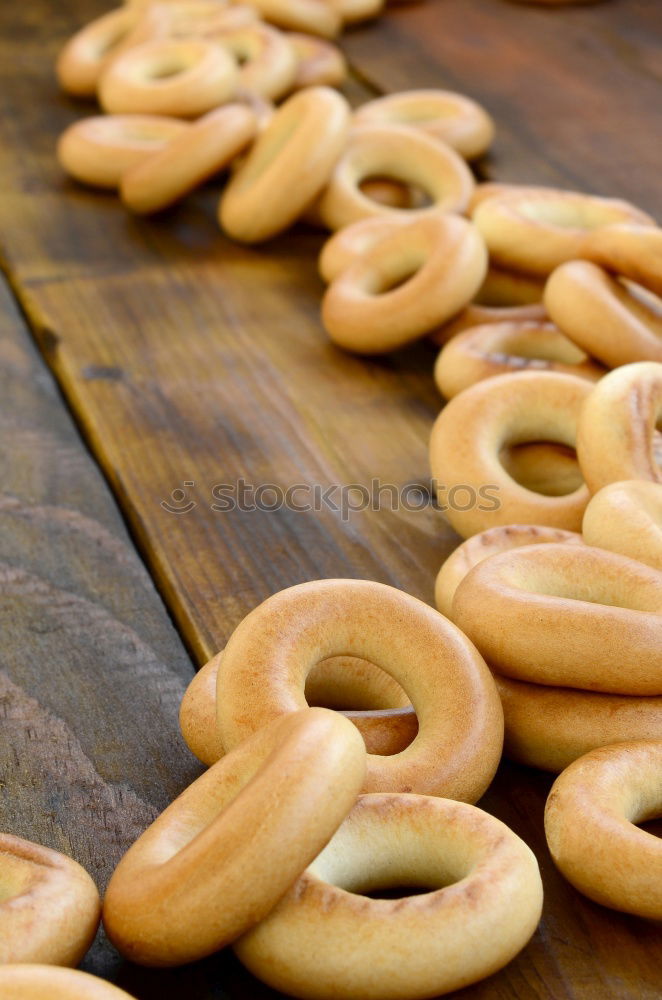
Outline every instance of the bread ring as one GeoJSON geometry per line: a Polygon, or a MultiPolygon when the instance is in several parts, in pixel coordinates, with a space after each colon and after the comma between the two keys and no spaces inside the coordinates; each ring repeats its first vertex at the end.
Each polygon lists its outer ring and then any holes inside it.
{"type": "Polygon", "coordinates": [[[106,981],[81,971],[56,967],[52,965],[30,964],[0,965],[0,994],[4,1000],[43,1000],[47,997],[51,1000],[132,1000],[129,994],[106,981]]]}
{"type": "Polygon", "coordinates": [[[234,239],[249,243],[267,240],[293,223],[313,200],[326,182],[345,143],[349,127],[350,111],[346,100],[332,88],[314,87],[298,92],[283,104],[259,138],[225,190],[219,206],[219,220],[223,229],[234,239]]]}
{"type": "Polygon", "coordinates": [[[457,216],[438,213],[423,217],[383,238],[331,283],[322,300],[322,321],[332,341],[342,348],[363,354],[376,354],[395,349],[418,338],[438,326],[468,303],[481,283],[487,264],[485,247],[475,228],[467,221],[457,216]]]}
{"type": "Polygon", "coordinates": [[[609,483],[635,479],[662,482],[662,475],[654,453],[654,437],[656,426],[662,414],[662,364],[653,362],[640,362],[620,367],[606,375],[593,389],[582,410],[579,421],[577,439],[577,455],[588,487],[593,494],[609,483]]]}
{"type": "Polygon", "coordinates": [[[239,86],[272,100],[277,100],[292,89],[297,73],[297,60],[294,48],[283,33],[268,25],[257,23],[227,31],[217,36],[216,41],[229,51],[239,63],[239,86]]]}
{"type": "MultiPolygon", "coordinates": [[[[410,744],[417,731],[417,718],[405,693],[393,678],[367,661],[351,657],[335,657],[323,661],[312,668],[305,685],[305,696],[308,704],[338,710],[352,721],[363,737],[368,752],[383,755],[398,753],[410,744]]],[[[225,754],[216,719],[216,691],[218,668],[222,654],[222,650],[198,671],[188,686],[180,707],[179,720],[183,737],[191,752],[208,767],[225,754]]]]}
{"type": "Polygon", "coordinates": [[[221,47],[213,42],[200,39],[178,40],[163,40],[159,39],[131,48],[113,61],[103,73],[99,82],[99,100],[105,111],[112,113],[130,112],[195,117],[213,109],[230,98],[238,82],[238,70],[234,59],[221,47]]]}
{"type": "Polygon", "coordinates": [[[533,442],[504,448],[499,453],[500,462],[507,474],[519,484],[530,491],[552,497],[564,496],[580,489],[584,482],[581,470],[574,449],[561,444],[533,442]]]}
{"type": "Polygon", "coordinates": [[[628,556],[662,571],[662,484],[638,480],[611,483],[599,490],[592,498],[585,511],[582,531],[587,544],[628,556]]]}
{"type": "Polygon", "coordinates": [[[437,386],[444,397],[450,399],[476,382],[504,373],[527,370],[553,371],[580,376],[594,382],[605,374],[605,369],[595,363],[554,325],[547,322],[511,322],[474,327],[457,335],[442,349],[435,364],[434,375],[437,386]]]}
{"type": "Polygon", "coordinates": [[[338,161],[319,203],[320,216],[329,229],[336,230],[360,219],[372,216],[406,211],[411,219],[441,211],[462,212],[466,206],[474,185],[473,178],[466,164],[455,151],[418,130],[405,126],[375,126],[362,126],[353,132],[343,154],[338,161]],[[390,209],[373,201],[360,190],[361,183],[374,175],[421,187],[430,197],[432,205],[421,208],[405,210],[390,209]]]}
{"type": "Polygon", "coordinates": [[[556,269],[549,278],[546,286],[544,300],[550,316],[565,333],[579,345],[609,366],[614,367],[644,360],[662,362],[662,302],[638,287],[615,279],[593,263],[578,260],[569,262],[556,269]]]}
{"type": "Polygon", "coordinates": [[[646,225],[655,225],[653,219],[627,202],[561,190],[538,188],[524,188],[520,190],[507,190],[482,200],[472,213],[472,217],[487,243],[492,260],[499,266],[533,274],[546,275],[564,262],[579,257],[587,231],[616,222],[635,222],[646,225]]]}
{"type": "Polygon", "coordinates": [[[4,963],[38,963],[76,966],[87,951],[95,936],[99,922],[101,907],[98,891],[90,876],[77,862],[65,855],[9,834],[0,833],[0,971],[4,963]]]}
{"type": "Polygon", "coordinates": [[[471,537],[458,546],[444,562],[436,578],[435,587],[435,603],[441,613],[452,620],[452,604],[455,593],[460,583],[473,567],[490,556],[516,548],[533,544],[556,543],[582,544],[582,538],[580,534],[537,525],[525,525],[513,524],[492,528],[471,537]]]}
{"type": "Polygon", "coordinates": [[[240,104],[229,104],[207,114],[186,128],[183,134],[177,136],[164,148],[125,173],[122,178],[120,191],[123,202],[133,212],[143,214],[157,212],[174,203],[228,165],[234,158],[257,134],[257,118],[249,108],[240,104]]]}
{"type": "Polygon", "coordinates": [[[327,847],[299,879],[269,917],[234,945],[238,956],[251,972],[279,991],[308,1000],[414,1000],[437,996],[473,983],[502,967],[522,949],[537,927],[542,905],[542,887],[536,859],[526,844],[499,820],[472,806],[443,799],[414,795],[363,795],[327,847]],[[430,891],[394,899],[371,899],[363,893],[388,887],[418,886],[430,891]]]}
{"type": "Polygon", "coordinates": [[[607,269],[642,285],[657,295],[662,296],[662,232],[661,228],[623,223],[607,226],[587,233],[582,244],[582,256],[607,269]]]}
{"type": "Polygon", "coordinates": [[[79,182],[98,187],[116,189],[124,173],[164,147],[173,139],[186,131],[186,124],[180,120],[163,116],[131,115],[103,115],[82,119],[71,124],[60,136],[57,147],[57,158],[62,168],[79,182]]]}
{"type": "Polygon", "coordinates": [[[385,0],[331,0],[332,6],[339,11],[343,24],[355,24],[378,17],[382,13],[385,4],[385,0]]]}
{"type": "Polygon", "coordinates": [[[252,0],[252,5],[256,8],[263,19],[283,29],[298,31],[326,38],[335,38],[340,31],[342,24],[340,13],[334,5],[326,0],[252,0]]]}
{"type": "Polygon", "coordinates": [[[60,86],[65,92],[78,97],[92,97],[96,95],[98,81],[103,70],[138,20],[139,14],[133,8],[121,7],[96,18],[75,34],[65,45],[60,52],[56,64],[56,73],[60,86]]]}
{"type": "Polygon", "coordinates": [[[574,762],[556,781],[550,793],[545,810],[545,832],[552,857],[562,874],[582,893],[602,905],[654,920],[662,920],[662,841],[654,835],[638,828],[634,824],[659,816],[662,811],[662,740],[621,743],[597,749],[574,762]]]}
{"type": "Polygon", "coordinates": [[[452,617],[499,673],[512,678],[542,684],[629,695],[662,696],[662,575],[644,564],[588,545],[549,544],[524,547],[497,555],[479,564],[459,583],[453,602],[452,617]]]}
{"type": "Polygon", "coordinates": [[[433,138],[448,144],[465,158],[472,159],[483,155],[492,143],[495,131],[494,121],[480,105],[467,96],[449,91],[429,89],[407,91],[388,95],[365,103],[355,113],[354,120],[356,124],[407,125],[420,129],[433,138]]]}
{"type": "Polygon", "coordinates": [[[319,272],[325,282],[330,283],[352,264],[368,252],[385,237],[390,235],[395,231],[411,224],[407,216],[390,214],[365,218],[338,230],[324,243],[319,260],[319,272]]]}
{"type": "Polygon", "coordinates": [[[491,781],[500,757],[502,734],[501,708],[488,668],[459,631],[435,611],[410,596],[385,585],[361,580],[323,580],[292,587],[273,596],[249,614],[231,635],[219,671],[217,717],[224,746],[231,749],[267,721],[305,706],[304,687],[306,675],[314,664],[333,655],[355,655],[382,668],[401,684],[418,714],[419,733],[410,746],[398,755],[388,757],[369,755],[365,790],[412,790],[476,801],[491,781]]]}
{"type": "Polygon", "coordinates": [[[440,504],[454,530],[465,538],[494,526],[515,523],[539,524],[574,531],[579,530],[589,494],[585,485],[565,496],[548,496],[533,492],[515,481],[504,467],[500,454],[507,446],[529,442],[555,441],[571,448],[575,446],[578,418],[583,403],[593,389],[587,380],[561,373],[528,371],[495,376],[475,384],[457,396],[445,406],[434,425],[430,445],[430,462],[440,504]]]}
{"type": "Polygon", "coordinates": [[[495,674],[495,679],[504,709],[505,725],[504,755],[516,762],[559,774],[576,759],[595,748],[629,740],[662,739],[662,698],[628,696],[576,690],[522,682],[495,674]]]}
{"type": "Polygon", "coordinates": [[[288,32],[287,37],[294,50],[298,63],[293,89],[324,85],[334,87],[340,87],[347,77],[347,65],[344,55],[338,47],[320,38],[300,32],[288,32]]]}
{"type": "Polygon", "coordinates": [[[196,960],[223,947],[265,916],[330,838],[353,805],[364,779],[366,756],[360,734],[342,715],[322,709],[305,709],[267,726],[217,763],[185,790],[128,850],[112,876],[104,902],[103,921],[111,941],[123,955],[140,964],[165,967],[196,960]]]}

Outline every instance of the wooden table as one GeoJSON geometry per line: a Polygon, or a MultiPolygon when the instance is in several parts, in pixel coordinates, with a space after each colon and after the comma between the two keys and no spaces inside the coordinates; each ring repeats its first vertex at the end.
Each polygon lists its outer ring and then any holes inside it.
{"type": "MultiPolygon", "coordinates": [[[[366,577],[393,584],[430,602],[435,571],[457,540],[437,511],[365,510],[343,520],[338,512],[213,510],[217,484],[369,484],[373,478],[400,486],[428,482],[426,439],[440,403],[431,378],[432,349],[424,346],[373,362],[346,356],[328,345],[319,323],[320,284],[315,265],[321,234],[301,228],[261,248],[240,248],[221,237],[214,218],[217,190],[206,189],[156,220],[132,220],[112,196],[85,191],[63,177],[52,156],[55,138],[65,125],[90,109],[58,94],[51,69],[56,51],[72,30],[106,8],[102,0],[26,0],[0,9],[0,250],[7,283],[0,286],[0,471],[0,613],[4,637],[0,657],[0,828],[70,853],[104,886],[118,858],[144,827],[200,770],[177,734],[177,707],[193,669],[224,644],[241,617],[269,593],[297,582],[325,576],[366,577]]],[[[430,0],[393,9],[380,22],[346,34],[344,45],[354,67],[353,99],[417,85],[459,88],[486,104],[500,128],[492,156],[477,166],[483,177],[575,187],[630,199],[662,216],[659,176],[661,11],[655,0],[614,0],[592,7],[548,11],[494,0],[430,0]]],[[[521,834],[538,853],[547,895],[542,923],[530,945],[504,971],[461,995],[494,1000],[650,1000],[661,996],[662,940],[658,927],[593,906],[557,876],[544,845],[541,816],[550,777],[505,763],[482,804],[521,834]]],[[[228,953],[170,973],[142,970],[124,963],[100,934],[83,967],[115,981],[139,998],[275,997],[247,975],[228,953]]]]}

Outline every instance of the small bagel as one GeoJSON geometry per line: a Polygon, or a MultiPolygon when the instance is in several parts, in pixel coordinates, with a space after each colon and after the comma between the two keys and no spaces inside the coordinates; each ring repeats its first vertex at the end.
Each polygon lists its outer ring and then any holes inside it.
{"type": "Polygon", "coordinates": [[[650,919],[662,920],[662,841],[654,835],[638,828],[635,824],[662,815],[662,740],[619,743],[594,750],[573,763],[554,783],[545,808],[545,831],[551,854],[559,870],[580,892],[602,905],[650,919]]]}
{"type": "Polygon", "coordinates": [[[346,148],[337,163],[319,203],[319,214],[329,229],[336,230],[360,219],[382,214],[406,212],[411,219],[440,211],[461,213],[466,207],[475,182],[465,162],[454,150],[418,130],[405,126],[372,126],[363,126],[352,133],[346,148]],[[380,205],[365,195],[360,188],[361,183],[374,176],[387,178],[422,188],[430,198],[432,205],[411,209],[395,209],[380,205]]]}
{"type": "Polygon", "coordinates": [[[165,967],[196,960],[223,947],[265,916],[332,836],[353,805],[365,776],[366,752],[359,733],[342,715],[322,709],[305,709],[265,727],[217,763],[185,790],[128,850],[112,876],[104,902],[103,921],[110,940],[124,956],[141,964],[165,967]]]}
{"type": "Polygon", "coordinates": [[[472,806],[443,799],[415,795],[383,794],[362,796],[339,831],[266,920],[235,944],[235,952],[251,972],[280,992],[307,1000],[417,1000],[444,994],[480,980],[503,966],[523,948],[537,927],[542,905],[542,886],[536,859],[526,844],[499,820],[472,806]],[[364,894],[372,889],[415,886],[429,891],[393,899],[373,899],[364,894]]]}
{"type": "Polygon", "coordinates": [[[379,215],[360,220],[338,230],[325,242],[321,252],[318,265],[320,274],[325,282],[330,283],[383,239],[404,226],[412,224],[406,215],[379,215]]]}
{"type": "Polygon", "coordinates": [[[266,24],[256,23],[219,33],[215,40],[232,54],[239,64],[238,86],[271,100],[278,100],[292,89],[297,73],[297,57],[293,46],[283,33],[266,24]]]}
{"type": "Polygon", "coordinates": [[[588,545],[546,544],[515,549],[494,556],[476,565],[459,584],[453,601],[452,619],[470,638],[495,670],[508,677],[540,684],[627,695],[662,696],[662,575],[644,564],[588,545]]]}
{"type": "Polygon", "coordinates": [[[582,472],[592,494],[610,483],[636,479],[662,482],[662,475],[654,453],[654,438],[656,426],[662,415],[662,364],[653,362],[640,362],[620,367],[606,375],[594,388],[583,406],[579,421],[577,439],[577,453],[582,472]]]}
{"type": "Polygon", "coordinates": [[[595,748],[629,740],[662,739],[662,698],[627,696],[562,688],[517,681],[495,674],[495,679],[504,710],[505,724],[504,754],[515,762],[559,774],[574,761],[595,748]]]}
{"type": "Polygon", "coordinates": [[[211,110],[229,99],[238,83],[238,70],[234,60],[219,44],[201,39],[159,39],[133,47],[114,60],[101,76],[99,83],[99,100],[104,110],[111,113],[139,113],[173,115],[186,118],[196,117],[211,110]]]}
{"type": "MultiPolygon", "coordinates": [[[[388,674],[366,661],[351,657],[336,657],[325,660],[313,667],[306,681],[305,696],[308,704],[338,710],[352,721],[363,737],[368,752],[383,755],[401,752],[418,732],[416,716],[402,688],[388,674]]],[[[198,671],[188,686],[180,707],[179,720],[183,737],[191,752],[208,767],[225,755],[216,719],[216,695],[218,668],[222,654],[222,650],[198,671]]]]}
{"type": "Polygon", "coordinates": [[[56,73],[59,84],[65,92],[78,97],[95,97],[101,74],[126,37],[133,29],[139,16],[135,9],[128,7],[121,7],[96,18],[75,34],[65,45],[60,52],[56,64],[56,73]]]}
{"type": "Polygon", "coordinates": [[[256,117],[248,107],[240,104],[229,104],[207,114],[189,126],[162,149],[126,172],[122,177],[120,189],[122,200],[131,211],[141,214],[153,213],[171,205],[228,165],[256,135],[258,126],[256,117]]]}
{"type": "Polygon", "coordinates": [[[635,286],[618,280],[596,265],[587,261],[578,260],[569,262],[556,269],[549,278],[545,290],[544,300],[551,319],[576,343],[611,367],[647,360],[662,362],[662,301],[635,286]]]}
{"type": "Polygon", "coordinates": [[[595,363],[554,325],[547,322],[511,322],[474,327],[457,335],[442,349],[435,364],[434,375],[437,386],[444,398],[449,399],[475,383],[498,374],[527,370],[554,371],[578,376],[594,382],[605,374],[605,369],[595,363]]]}
{"type": "Polygon", "coordinates": [[[402,685],[418,716],[419,730],[411,745],[395,756],[369,755],[365,790],[416,791],[475,801],[491,781],[500,757],[502,738],[500,705],[489,670],[465,637],[451,623],[423,603],[389,586],[361,580],[323,580],[292,587],[273,596],[249,614],[232,634],[219,669],[217,717],[224,747],[231,748],[270,720],[305,706],[304,681],[313,664],[334,655],[355,655],[382,668],[402,685]]]}
{"type": "Polygon", "coordinates": [[[611,483],[599,490],[591,499],[585,511],[582,530],[586,542],[590,545],[602,548],[630,557],[662,571],[662,484],[638,480],[611,483]]]}
{"type": "Polygon", "coordinates": [[[533,274],[546,275],[566,261],[580,257],[586,231],[613,223],[632,222],[653,226],[655,220],[627,202],[561,190],[538,188],[524,188],[520,190],[505,190],[481,201],[472,213],[472,218],[486,240],[492,260],[499,266],[533,274]]]}
{"type": "Polygon", "coordinates": [[[472,568],[490,556],[516,548],[533,544],[556,543],[582,544],[582,538],[580,534],[537,525],[512,524],[492,528],[471,537],[458,546],[444,562],[437,576],[435,586],[435,602],[439,611],[448,618],[452,618],[452,603],[457,588],[462,580],[472,568]]]}
{"type": "Polygon", "coordinates": [[[81,971],[62,968],[46,964],[9,964],[0,966],[0,994],[4,1000],[42,1000],[46,997],[50,1000],[133,1000],[128,993],[106,981],[81,971]]]}
{"type": "Polygon", "coordinates": [[[383,124],[408,125],[420,129],[433,138],[445,142],[465,158],[472,159],[483,155],[492,143],[495,131],[494,121],[480,105],[467,96],[449,91],[428,89],[430,90],[414,90],[388,95],[366,103],[355,112],[354,120],[357,125],[372,124],[383,124]]]}
{"type": "Polygon", "coordinates": [[[647,288],[658,296],[662,296],[662,232],[661,228],[625,223],[607,226],[587,233],[582,244],[581,256],[594,262],[607,270],[623,276],[647,288]]]}
{"type": "Polygon", "coordinates": [[[483,242],[473,226],[461,217],[439,213],[423,217],[383,238],[340,274],[327,289],[322,302],[322,321],[333,342],[342,348],[363,354],[376,354],[395,349],[427,333],[464,307],[471,299],[482,281],[487,265],[487,256],[483,242]]]}
{"type": "Polygon", "coordinates": [[[576,376],[550,372],[526,372],[498,375],[475,384],[454,398],[445,406],[434,425],[430,445],[430,463],[439,502],[453,528],[464,538],[494,526],[514,523],[537,524],[573,531],[580,530],[583,512],[590,497],[585,484],[566,496],[549,496],[534,492],[519,483],[506,471],[501,456],[507,446],[532,442],[556,442],[571,448],[575,447],[578,421],[582,405],[592,390],[591,383],[576,376]]]}
{"type": "Polygon", "coordinates": [[[222,227],[231,237],[243,242],[252,243],[267,240],[293,223],[313,200],[326,183],[345,144],[349,128],[350,112],[348,102],[332,88],[314,87],[298,92],[283,104],[258,139],[225,190],[219,206],[219,220],[222,227]]]}
{"type": "Polygon", "coordinates": [[[293,48],[298,63],[293,86],[295,90],[310,86],[325,86],[338,87],[346,80],[348,70],[344,55],[338,47],[320,38],[300,32],[288,32],[287,37],[293,48]]]}
{"type": "Polygon", "coordinates": [[[82,119],[71,124],[60,136],[57,147],[57,158],[62,168],[75,179],[85,184],[116,190],[124,173],[162,149],[172,140],[186,131],[186,124],[180,120],[163,116],[133,115],[103,115],[82,119]]]}
{"type": "Polygon", "coordinates": [[[0,973],[5,963],[38,963],[76,966],[92,944],[99,922],[101,906],[97,888],[88,873],[74,860],[58,852],[8,834],[0,833],[0,973]]]}
{"type": "Polygon", "coordinates": [[[333,38],[337,36],[342,26],[342,18],[336,6],[326,0],[252,0],[251,5],[255,7],[263,19],[283,29],[298,31],[326,38],[333,38]]]}

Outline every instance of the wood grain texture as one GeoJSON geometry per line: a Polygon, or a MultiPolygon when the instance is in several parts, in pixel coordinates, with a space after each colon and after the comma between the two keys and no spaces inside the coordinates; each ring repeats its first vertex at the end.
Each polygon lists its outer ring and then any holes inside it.
{"type": "MultiPolygon", "coordinates": [[[[224,241],[214,220],[218,188],[212,186],[156,220],[132,220],[111,196],[84,191],[63,178],[53,158],[54,138],[69,121],[92,109],[57,95],[51,69],[57,47],[72,29],[106,8],[100,0],[62,0],[55,12],[45,0],[0,9],[0,252],[34,333],[108,479],[174,618],[199,663],[222,646],[238,621],[261,599],[284,586],[321,576],[362,576],[384,581],[431,601],[434,573],[456,539],[437,510],[365,510],[343,518],[340,511],[217,511],[213,491],[217,484],[334,485],[391,483],[398,488],[428,480],[427,437],[440,403],[431,379],[432,351],[424,345],[374,362],[350,357],[329,346],[319,325],[318,234],[303,229],[253,250],[224,241]]],[[[631,198],[651,212],[661,209],[651,142],[659,107],[653,52],[655,5],[619,0],[580,10],[545,12],[492,0],[432,0],[394,10],[386,19],[349,35],[345,44],[368,91],[428,85],[456,86],[483,100],[499,121],[496,155],[480,168],[503,179],[573,186],[631,198]]],[[[76,686],[53,673],[51,703],[32,688],[25,690],[16,664],[6,699],[17,746],[36,734],[33,762],[6,784],[37,823],[51,778],[30,806],[32,772],[46,767],[47,747],[65,743],[80,761],[77,772],[61,774],[51,809],[59,843],[75,842],[79,858],[103,867],[112,837],[86,826],[88,799],[96,803],[97,781],[125,783],[137,798],[128,800],[121,834],[128,839],[189,773],[190,759],[174,745],[173,710],[187,666],[174,667],[160,629],[142,630],[134,618],[136,583],[110,543],[99,543],[100,558],[80,540],[86,533],[59,512],[62,506],[116,534],[87,497],[63,502],[82,451],[59,461],[65,480],[13,460],[15,482],[39,485],[30,516],[7,507],[13,525],[6,592],[30,603],[31,620],[76,622],[75,643],[63,629],[27,630],[19,667],[41,655],[57,668],[74,647],[76,686]],[[111,711],[111,728],[88,707],[90,644],[96,664],[119,659],[123,688],[103,691],[111,711]],[[28,533],[39,530],[64,537],[64,553],[50,563],[28,533]],[[144,719],[159,709],[166,716],[161,734],[143,737],[144,719]],[[139,690],[170,692],[148,708],[135,686],[146,673],[155,680],[139,690]],[[171,784],[160,784],[163,755],[173,745],[171,784]],[[131,728],[118,750],[119,713],[127,704],[131,728]],[[98,747],[79,717],[92,711],[98,747]],[[124,626],[142,638],[134,660],[124,626]],[[100,637],[112,636],[113,654],[100,637]]],[[[544,919],[532,943],[506,970],[461,996],[505,1000],[649,1000],[659,997],[660,929],[607,911],[584,900],[555,874],[543,843],[541,816],[550,778],[504,764],[483,805],[518,831],[539,854],[547,891],[544,919]]],[[[157,973],[116,966],[106,950],[88,966],[116,978],[139,997],[273,997],[243,973],[228,954],[177,972],[157,973]]],[[[53,458],[49,417],[27,431],[33,446],[53,458]]],[[[121,537],[128,567],[139,566],[121,537]]],[[[101,795],[99,812],[117,821],[101,795]]]]}

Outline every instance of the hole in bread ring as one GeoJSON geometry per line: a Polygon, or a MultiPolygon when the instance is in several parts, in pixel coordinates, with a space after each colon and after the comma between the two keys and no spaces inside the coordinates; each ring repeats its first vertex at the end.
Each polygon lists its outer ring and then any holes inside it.
{"type": "Polygon", "coordinates": [[[438,211],[461,212],[465,209],[474,186],[473,176],[466,164],[454,150],[415,129],[404,126],[371,126],[355,128],[343,154],[336,165],[328,185],[320,199],[319,210],[321,218],[330,229],[336,230],[363,218],[381,214],[407,212],[411,219],[438,211]],[[395,209],[379,205],[360,191],[361,182],[373,176],[384,177],[419,188],[430,198],[431,206],[409,209],[395,209]]]}
{"type": "Polygon", "coordinates": [[[127,957],[142,964],[165,967],[193,961],[220,949],[265,916],[306,866],[317,855],[352,807],[364,778],[366,757],[363,743],[356,729],[342,715],[322,709],[307,709],[276,720],[212,766],[167,808],[130,848],[114,872],[104,900],[103,921],[112,943],[127,957]]]}
{"type": "Polygon", "coordinates": [[[465,538],[499,524],[522,523],[546,525],[572,531],[578,531],[590,495],[585,484],[565,496],[548,496],[535,492],[516,482],[506,470],[501,458],[504,448],[532,442],[552,442],[575,448],[577,424],[582,406],[592,390],[592,383],[576,376],[557,373],[524,371],[519,373],[498,375],[475,384],[454,398],[444,407],[433,428],[430,445],[431,469],[441,507],[454,529],[465,538]],[[468,501],[455,502],[453,492],[462,488],[467,493],[468,501]]]}
{"type": "Polygon", "coordinates": [[[91,945],[98,927],[101,907],[98,891],[90,876],[77,862],[63,854],[9,834],[0,833],[0,971],[4,963],[35,963],[77,965],[91,945]]]}
{"type": "Polygon", "coordinates": [[[403,752],[388,757],[369,755],[365,790],[419,791],[475,801],[490,783],[499,759],[501,739],[501,710],[489,671],[462,634],[442,616],[410,596],[382,584],[358,580],[322,580],[289,588],[268,599],[245,618],[229,639],[219,670],[217,717],[223,744],[230,749],[270,720],[305,706],[304,682],[313,665],[328,657],[349,655],[365,659],[389,673],[404,688],[419,718],[418,735],[403,752]]]}
{"type": "Polygon", "coordinates": [[[636,823],[662,815],[662,740],[620,743],[594,750],[573,763],[556,781],[550,793],[545,810],[545,832],[552,857],[563,875],[581,892],[602,905],[650,919],[662,920],[662,839],[635,827],[636,823]]]}
{"type": "Polygon", "coordinates": [[[234,60],[220,45],[200,39],[178,40],[159,39],[142,44],[128,50],[113,61],[99,81],[99,100],[105,111],[112,113],[140,113],[173,115],[188,118],[204,114],[230,98],[237,83],[238,71],[234,60]]]}
{"type": "Polygon", "coordinates": [[[362,105],[355,113],[354,120],[357,125],[372,124],[402,124],[417,127],[432,137],[446,143],[467,159],[479,157],[487,151],[494,137],[495,129],[494,122],[481,106],[467,96],[449,91],[428,89],[407,91],[382,97],[362,105]]]}
{"type": "MultiPolygon", "coordinates": [[[[305,694],[307,703],[314,707],[323,707],[339,711],[352,721],[363,737],[368,752],[383,755],[398,753],[411,743],[417,731],[417,719],[405,693],[396,681],[373,664],[354,657],[334,657],[322,661],[313,667],[306,681],[305,694]]],[[[225,753],[216,721],[216,700],[218,665],[223,654],[222,650],[199,670],[187,688],[180,707],[179,720],[183,737],[191,752],[208,766],[216,762],[225,753]]]]}
{"type": "Polygon", "coordinates": [[[365,1000],[396,1000],[435,997],[474,982],[502,967],[526,944],[538,924],[542,903],[542,887],[536,859],[524,842],[499,820],[470,805],[425,796],[372,794],[362,796],[336,835],[267,919],[235,945],[237,955],[250,971],[281,992],[314,1000],[361,997],[365,1000]],[[393,899],[371,899],[363,893],[373,890],[414,885],[428,891],[393,899]]]}
{"type": "Polygon", "coordinates": [[[495,679],[504,708],[505,726],[504,755],[516,762],[559,774],[574,761],[595,748],[625,741],[645,739],[662,739],[662,697],[641,697],[582,691],[518,681],[495,674],[495,679]]]}
{"type": "Polygon", "coordinates": [[[500,674],[516,679],[542,684],[625,695],[662,696],[662,575],[644,564],[589,545],[549,544],[514,549],[494,556],[476,565],[458,585],[453,601],[452,618],[500,674]]]}
{"type": "Polygon", "coordinates": [[[112,984],[93,975],[77,970],[42,964],[0,965],[0,993],[4,1000],[42,1000],[47,997],[51,1000],[134,1000],[128,993],[112,984]]]}
{"type": "Polygon", "coordinates": [[[474,227],[461,217],[438,213],[418,220],[381,238],[349,267],[343,270],[327,289],[322,304],[322,321],[333,342],[346,349],[364,354],[376,354],[395,349],[425,334],[462,308],[470,300],[482,281],[487,264],[485,248],[474,227]]]}

